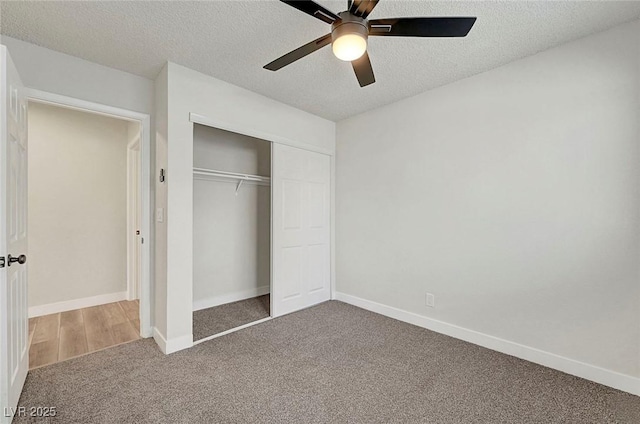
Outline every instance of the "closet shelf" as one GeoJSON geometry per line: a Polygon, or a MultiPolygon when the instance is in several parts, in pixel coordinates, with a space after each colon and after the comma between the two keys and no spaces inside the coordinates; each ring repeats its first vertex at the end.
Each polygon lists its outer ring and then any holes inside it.
{"type": "Polygon", "coordinates": [[[271,178],[269,177],[249,174],[234,173],[230,172],[201,168],[193,168],[194,175],[214,176],[220,178],[227,178],[235,180],[240,180],[262,182],[270,182],[271,178]]]}
{"type": "Polygon", "coordinates": [[[193,168],[194,178],[227,182],[237,182],[236,192],[236,196],[239,189],[243,183],[258,185],[269,186],[271,181],[270,177],[248,174],[235,173],[217,170],[201,168],[193,168]]]}

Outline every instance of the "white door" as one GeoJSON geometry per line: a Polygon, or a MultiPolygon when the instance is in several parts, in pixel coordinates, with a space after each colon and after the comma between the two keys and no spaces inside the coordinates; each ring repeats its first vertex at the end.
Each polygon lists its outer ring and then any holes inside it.
{"type": "Polygon", "coordinates": [[[0,270],[0,398],[2,410],[0,422],[10,422],[21,393],[28,370],[28,321],[27,298],[27,269],[24,263],[27,245],[27,106],[20,78],[4,46],[0,46],[0,221],[0,256],[5,260],[0,260],[0,265],[5,264],[0,270]]]}
{"type": "Polygon", "coordinates": [[[272,149],[272,269],[271,314],[275,317],[308,307],[330,299],[330,156],[274,143],[272,149]]]}

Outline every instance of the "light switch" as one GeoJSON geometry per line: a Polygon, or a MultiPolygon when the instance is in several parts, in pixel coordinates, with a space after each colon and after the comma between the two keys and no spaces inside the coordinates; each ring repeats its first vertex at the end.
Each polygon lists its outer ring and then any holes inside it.
{"type": "Polygon", "coordinates": [[[161,222],[160,223],[164,222],[164,208],[157,208],[156,216],[157,222],[161,222]]]}

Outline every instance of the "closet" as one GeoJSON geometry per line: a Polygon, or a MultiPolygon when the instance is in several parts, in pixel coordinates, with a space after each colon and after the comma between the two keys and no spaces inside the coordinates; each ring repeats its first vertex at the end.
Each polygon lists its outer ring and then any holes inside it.
{"type": "Polygon", "coordinates": [[[196,341],[270,316],[271,254],[271,142],[194,123],[193,144],[193,334],[196,341]]]}

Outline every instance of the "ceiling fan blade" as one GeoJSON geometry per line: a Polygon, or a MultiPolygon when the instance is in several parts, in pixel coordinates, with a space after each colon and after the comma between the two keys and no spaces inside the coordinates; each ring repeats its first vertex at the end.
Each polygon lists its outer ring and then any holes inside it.
{"type": "Polygon", "coordinates": [[[340,19],[338,16],[329,10],[311,0],[280,0],[280,1],[293,7],[305,13],[323,21],[330,24],[335,21],[340,19]]]}
{"type": "Polygon", "coordinates": [[[352,0],[354,1],[349,0],[348,5],[350,13],[362,18],[366,18],[376,6],[379,0],[352,0]]]}
{"type": "Polygon", "coordinates": [[[375,79],[371,63],[367,51],[359,58],[351,62],[355,73],[361,88],[371,84],[375,82],[375,79]]]}
{"type": "Polygon", "coordinates": [[[308,55],[331,43],[331,34],[327,34],[292,51],[275,60],[264,66],[264,69],[275,71],[296,61],[307,55],[308,55]]]}
{"type": "Polygon", "coordinates": [[[407,18],[394,18],[370,20],[369,23],[370,28],[369,35],[374,36],[397,36],[420,37],[462,37],[466,36],[473,26],[476,20],[475,17],[411,17],[407,18]]]}

